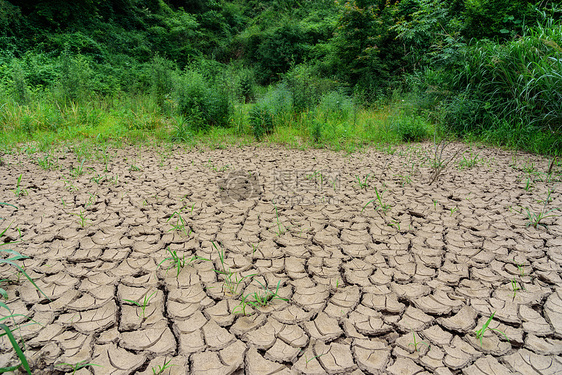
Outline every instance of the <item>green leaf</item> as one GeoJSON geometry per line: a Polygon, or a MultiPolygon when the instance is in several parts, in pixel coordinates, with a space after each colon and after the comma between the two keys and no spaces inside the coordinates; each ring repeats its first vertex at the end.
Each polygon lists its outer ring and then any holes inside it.
{"type": "MultiPolygon", "coordinates": [[[[22,365],[29,375],[31,375],[31,371],[28,363],[26,358],[14,337],[10,329],[7,325],[3,324],[0,324],[0,328],[4,330],[10,341],[20,360],[22,365]]],[[[9,371],[14,371],[10,369],[0,369],[0,373],[6,372],[9,371]]],[[[18,367],[20,366],[16,366],[16,368],[18,367]]]]}

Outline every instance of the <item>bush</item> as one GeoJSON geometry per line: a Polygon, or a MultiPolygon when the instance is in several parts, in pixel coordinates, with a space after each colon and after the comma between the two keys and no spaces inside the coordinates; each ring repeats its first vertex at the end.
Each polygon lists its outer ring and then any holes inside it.
{"type": "Polygon", "coordinates": [[[249,116],[249,121],[251,125],[254,136],[259,142],[265,134],[270,134],[274,132],[273,114],[267,104],[263,102],[259,103],[256,103],[250,111],[249,116]]]}
{"type": "Polygon", "coordinates": [[[306,65],[300,65],[295,67],[285,75],[283,81],[290,92],[291,92],[293,101],[293,108],[296,113],[311,109],[319,103],[323,94],[333,89],[333,83],[329,80],[320,78],[314,74],[312,68],[306,65]]]}
{"type": "Polygon", "coordinates": [[[419,116],[415,116],[399,115],[395,120],[393,127],[400,137],[403,142],[417,142],[422,141],[428,138],[429,134],[429,126],[423,118],[419,116]]]}
{"type": "Polygon", "coordinates": [[[12,63],[12,78],[13,82],[12,89],[13,96],[16,102],[23,105],[28,104],[29,100],[29,91],[27,85],[25,74],[18,60],[14,59],[12,63]]]}
{"type": "Polygon", "coordinates": [[[205,79],[201,73],[189,70],[176,78],[175,88],[175,92],[178,114],[184,117],[195,131],[206,131],[211,126],[221,126],[226,127],[229,123],[229,119],[233,109],[233,105],[229,99],[227,94],[217,85],[211,85],[205,79]]]}
{"type": "Polygon", "coordinates": [[[322,134],[324,125],[323,124],[323,123],[318,120],[314,120],[310,129],[310,136],[314,143],[320,143],[322,139],[322,134]]]}
{"type": "Polygon", "coordinates": [[[72,102],[77,102],[84,99],[89,95],[90,91],[89,83],[92,72],[89,63],[86,58],[80,55],[74,57],[69,54],[67,49],[61,56],[59,62],[59,68],[60,70],[57,82],[57,99],[65,103],[72,102]]]}
{"type": "Polygon", "coordinates": [[[164,108],[165,101],[170,98],[170,95],[172,91],[173,84],[171,74],[173,70],[173,67],[171,62],[157,55],[151,60],[152,84],[152,94],[155,101],[160,108],[164,108]]]}
{"type": "Polygon", "coordinates": [[[323,95],[320,101],[318,108],[325,116],[333,119],[342,121],[346,120],[350,116],[354,109],[354,106],[352,98],[340,92],[336,91],[332,91],[328,93],[323,95]]]}

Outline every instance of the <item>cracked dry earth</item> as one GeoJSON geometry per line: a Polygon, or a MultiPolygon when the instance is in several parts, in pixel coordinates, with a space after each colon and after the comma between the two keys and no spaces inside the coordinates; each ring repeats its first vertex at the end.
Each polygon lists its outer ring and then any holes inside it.
{"type": "MultiPolygon", "coordinates": [[[[543,220],[547,227],[528,227],[524,207],[539,212],[550,188],[559,188],[560,166],[545,182],[549,161],[535,156],[482,148],[477,150],[480,162],[470,169],[452,163],[431,187],[427,182],[432,172],[425,158],[433,153],[429,144],[400,147],[393,155],[372,149],[349,155],[323,150],[297,151],[278,147],[195,150],[134,147],[111,151],[111,161],[84,163],[85,174],[72,179],[70,171],[80,164],[72,152],[58,152],[54,170],[41,170],[36,161],[42,155],[6,154],[0,170],[0,201],[19,207],[0,206],[0,229],[11,225],[2,241],[20,240],[10,248],[30,257],[22,265],[48,299],[11,268],[0,268],[0,277],[9,295],[8,304],[17,318],[34,374],[55,374],[73,371],[67,364],[94,363],[75,374],[152,374],[167,362],[171,366],[163,374],[552,374],[562,374],[562,221],[560,215],[543,220]],[[248,306],[242,316],[241,300],[264,285],[288,301],[275,298],[265,307],[248,306]],[[229,185],[235,175],[245,175],[252,191],[248,199],[228,201],[229,185]],[[232,270],[234,280],[243,280],[234,294],[225,289],[224,276],[214,270],[232,270]],[[169,250],[186,257],[184,268],[170,268],[169,250]],[[17,198],[13,192],[19,174],[28,194],[17,198]],[[481,341],[473,334],[495,313],[481,341]],[[224,250],[224,267],[216,248],[224,250]],[[526,178],[536,181],[526,190],[526,178]],[[25,325],[26,317],[39,324],[25,325]],[[368,175],[366,187],[358,185],[368,175]],[[390,206],[385,213],[380,203],[390,206]]],[[[17,363],[14,352],[4,336],[0,349],[0,366],[17,363]]],[[[562,207],[561,193],[553,192],[547,209],[562,207]]]]}

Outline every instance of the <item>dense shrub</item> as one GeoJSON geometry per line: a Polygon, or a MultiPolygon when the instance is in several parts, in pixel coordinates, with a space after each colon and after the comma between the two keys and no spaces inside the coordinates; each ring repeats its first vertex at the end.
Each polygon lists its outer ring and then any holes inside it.
{"type": "Polygon", "coordinates": [[[199,73],[191,70],[187,70],[182,74],[176,77],[174,90],[178,113],[188,121],[194,130],[199,131],[206,131],[211,126],[228,126],[231,113],[233,109],[233,105],[228,96],[221,88],[216,85],[210,85],[208,81],[199,73]]]}
{"type": "Polygon", "coordinates": [[[429,127],[425,119],[420,116],[413,115],[409,116],[402,114],[394,119],[394,123],[393,126],[396,132],[400,137],[401,140],[405,142],[419,142],[424,140],[428,138],[429,134],[429,127]]]}
{"type": "Polygon", "coordinates": [[[264,135],[273,133],[274,129],[274,116],[269,107],[263,102],[259,102],[254,105],[249,114],[249,120],[252,130],[254,136],[257,141],[260,141],[264,135]]]}

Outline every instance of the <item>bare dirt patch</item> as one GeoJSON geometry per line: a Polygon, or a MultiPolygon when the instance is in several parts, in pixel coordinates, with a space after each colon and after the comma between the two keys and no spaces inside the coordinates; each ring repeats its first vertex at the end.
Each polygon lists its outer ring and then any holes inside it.
{"type": "MultiPolygon", "coordinates": [[[[80,162],[72,153],[61,153],[52,161],[57,168],[45,171],[38,166],[35,155],[7,154],[0,168],[0,200],[18,207],[0,206],[1,228],[11,225],[3,241],[20,240],[10,248],[30,257],[21,264],[49,299],[9,268],[0,269],[12,311],[39,323],[20,327],[34,373],[71,372],[69,364],[96,363],[77,374],[150,374],[172,364],[163,374],[279,374],[290,373],[481,374],[502,373],[549,374],[562,373],[562,221],[557,210],[534,227],[526,215],[562,207],[562,196],[558,190],[561,170],[546,176],[550,161],[539,157],[488,149],[468,150],[466,145],[451,145],[450,156],[460,149],[459,155],[430,186],[434,174],[431,145],[402,146],[390,153],[373,149],[349,155],[322,150],[305,151],[251,147],[207,151],[175,149],[167,155],[156,149],[113,150],[107,163],[80,162]],[[19,174],[25,194],[14,193],[19,174]],[[475,335],[495,313],[482,337],[475,335]]],[[[2,339],[0,366],[17,362],[8,340],[2,339]]]]}

